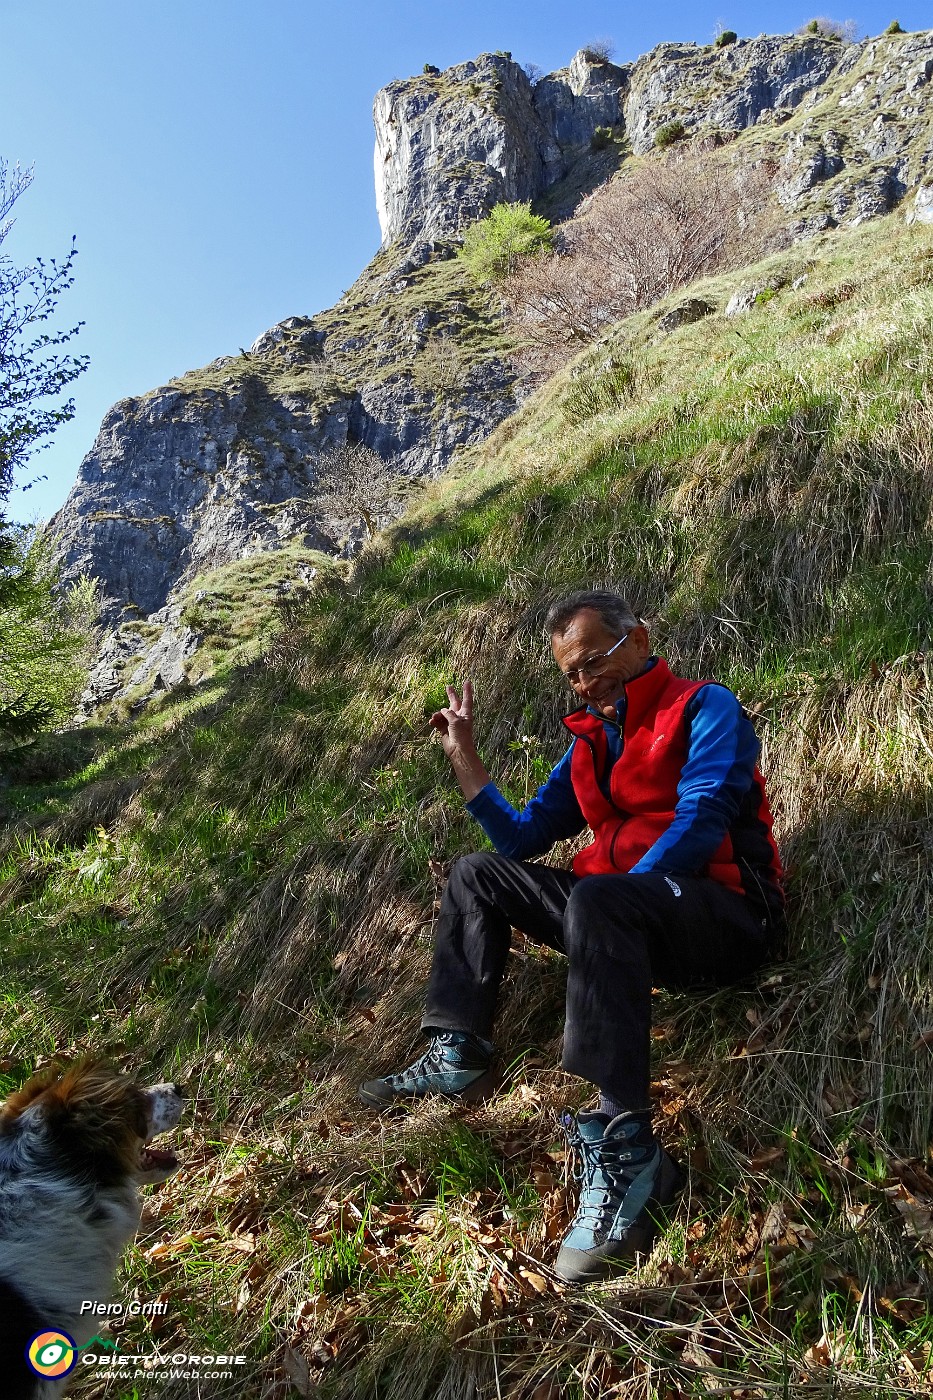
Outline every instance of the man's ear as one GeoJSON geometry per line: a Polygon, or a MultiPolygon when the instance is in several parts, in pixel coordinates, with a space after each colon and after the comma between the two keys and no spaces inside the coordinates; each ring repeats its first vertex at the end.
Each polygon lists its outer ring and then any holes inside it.
{"type": "Polygon", "coordinates": [[[630,630],[629,637],[634,643],[635,648],[638,653],[643,655],[647,658],[651,653],[651,646],[650,639],[646,626],[639,624],[630,630]]]}

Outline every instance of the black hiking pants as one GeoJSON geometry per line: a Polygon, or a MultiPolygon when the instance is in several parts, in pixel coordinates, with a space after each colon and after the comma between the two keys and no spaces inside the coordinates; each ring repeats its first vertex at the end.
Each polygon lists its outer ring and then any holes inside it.
{"type": "Polygon", "coordinates": [[[442,901],[422,1028],[463,1030],[491,1039],[497,997],[510,946],[512,928],[566,954],[569,963],[562,1068],[589,1081],[632,1111],[649,1107],[651,986],[678,988],[727,985],[753,972],[768,956],[770,925],[746,898],[710,879],[652,874],[617,874],[576,877],[572,872],[518,861],[489,852],[462,857],[453,867],[442,901]]]}

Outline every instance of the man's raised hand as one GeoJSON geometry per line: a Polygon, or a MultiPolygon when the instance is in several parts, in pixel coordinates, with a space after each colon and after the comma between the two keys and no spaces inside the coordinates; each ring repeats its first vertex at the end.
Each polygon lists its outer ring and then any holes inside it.
{"type": "Polygon", "coordinates": [[[447,685],[448,706],[437,711],[430,717],[429,724],[438,732],[442,746],[449,756],[456,751],[475,751],[472,720],[473,700],[473,690],[471,681],[464,681],[462,698],[453,686],[447,685]]]}
{"type": "Polygon", "coordinates": [[[453,686],[447,686],[448,705],[432,714],[429,724],[437,732],[441,745],[450,761],[465,797],[469,801],[481,791],[491,780],[476,750],[473,732],[473,688],[470,680],[463,683],[462,698],[453,686]]]}

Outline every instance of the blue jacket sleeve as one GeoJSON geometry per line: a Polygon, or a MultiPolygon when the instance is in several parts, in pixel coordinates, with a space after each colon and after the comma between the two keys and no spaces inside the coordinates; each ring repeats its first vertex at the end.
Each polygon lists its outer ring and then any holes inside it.
{"type": "Polygon", "coordinates": [[[685,708],[685,718],[689,727],[687,755],[678,784],[675,811],[671,824],[632,869],[632,873],[693,873],[701,870],[719,846],[738,813],[741,801],[751,787],[760,746],[752,725],[734,694],[723,686],[711,683],[699,690],[685,708]]]}
{"type": "Polygon", "coordinates": [[[573,790],[570,775],[571,747],[553,770],[534,798],[520,812],[512,806],[491,781],[465,805],[481,826],[498,853],[514,859],[530,859],[546,852],[555,842],[578,834],[586,824],[573,790]]]}

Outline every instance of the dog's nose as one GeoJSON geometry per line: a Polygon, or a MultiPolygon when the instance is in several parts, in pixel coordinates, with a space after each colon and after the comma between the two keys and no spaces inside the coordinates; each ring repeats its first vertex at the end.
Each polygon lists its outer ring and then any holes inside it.
{"type": "Polygon", "coordinates": [[[183,1099],[187,1097],[184,1087],[176,1082],[172,1082],[169,1086],[170,1088],[178,1097],[183,1099]]]}

